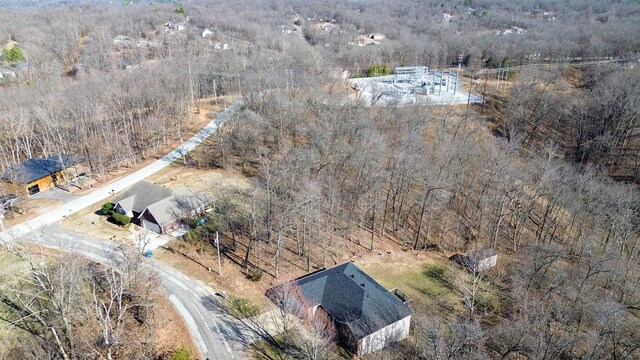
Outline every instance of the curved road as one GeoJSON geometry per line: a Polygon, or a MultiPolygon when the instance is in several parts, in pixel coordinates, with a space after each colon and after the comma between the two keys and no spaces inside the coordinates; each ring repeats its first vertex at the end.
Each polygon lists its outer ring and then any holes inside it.
{"type": "MultiPolygon", "coordinates": [[[[145,167],[66,204],[54,210],[0,232],[0,242],[9,245],[17,241],[35,243],[81,254],[95,261],[108,264],[110,255],[117,251],[116,245],[80,234],[68,232],[55,225],[67,216],[108,198],[115,192],[121,191],[163,169],[182,157],[212,135],[242,104],[239,100],[217,115],[195,135],[180,146],[158,160],[145,167]]],[[[218,302],[214,291],[201,283],[184,275],[179,271],[150,258],[149,263],[160,274],[168,297],[184,319],[192,334],[203,356],[210,359],[233,359],[241,357],[241,342],[228,340],[243,338],[235,326],[226,320],[220,312],[218,302]]]]}
{"type": "MultiPolygon", "coordinates": [[[[179,271],[154,259],[144,259],[160,276],[168,298],[183,318],[193,337],[202,355],[210,360],[219,359],[243,359],[243,340],[242,328],[236,323],[224,316],[220,311],[220,304],[215,291],[198,281],[188,277],[179,271]]],[[[26,235],[23,239],[27,242],[80,254],[94,261],[108,265],[112,264],[113,253],[118,252],[117,245],[77,233],[73,233],[61,228],[57,225],[52,225],[26,235]]]]}

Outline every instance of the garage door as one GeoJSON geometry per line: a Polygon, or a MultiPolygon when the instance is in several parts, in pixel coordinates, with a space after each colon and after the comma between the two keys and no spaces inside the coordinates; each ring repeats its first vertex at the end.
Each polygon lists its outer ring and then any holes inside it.
{"type": "Polygon", "coordinates": [[[159,225],[156,224],[145,219],[143,219],[142,223],[143,227],[152,231],[159,233],[161,233],[161,229],[159,225]]]}
{"type": "Polygon", "coordinates": [[[40,192],[39,186],[40,185],[36,184],[27,189],[28,191],[29,196],[34,195],[40,192]]]}

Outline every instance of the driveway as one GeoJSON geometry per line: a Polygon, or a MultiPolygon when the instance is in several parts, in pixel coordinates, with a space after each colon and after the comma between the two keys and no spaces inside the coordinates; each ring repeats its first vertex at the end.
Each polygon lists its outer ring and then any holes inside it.
{"type": "MultiPolygon", "coordinates": [[[[213,134],[240,106],[242,102],[236,102],[217,115],[195,135],[165,156],[145,167],[90,193],[68,202],[54,210],[0,232],[0,242],[4,242],[7,246],[18,240],[71,251],[99,262],[109,264],[110,255],[117,251],[116,245],[76,233],[72,233],[61,228],[56,224],[67,216],[107,199],[115,192],[119,192],[161,170],[178,160],[213,134]]],[[[232,321],[227,326],[219,306],[214,306],[216,302],[215,292],[199,282],[186,276],[177,270],[149,258],[149,264],[156,269],[162,278],[165,289],[169,299],[180,313],[193,335],[202,354],[209,359],[233,359],[241,357],[242,341],[229,341],[239,331],[234,330],[232,321]]]]}
{"type": "Polygon", "coordinates": [[[36,194],[31,196],[30,199],[47,199],[60,200],[66,204],[71,202],[81,197],[79,195],[73,194],[65,190],[61,189],[57,187],[52,188],[47,190],[36,194]]]}
{"type": "Polygon", "coordinates": [[[238,101],[225,109],[225,110],[218,114],[206,125],[190,139],[163,157],[147,166],[88,194],[80,197],[48,213],[36,217],[30,220],[7,229],[3,232],[0,232],[0,241],[9,242],[14,241],[18,238],[47,225],[52,224],[93,204],[103,201],[115,193],[123,190],[165,168],[175,161],[180,159],[185,155],[212,135],[218,129],[219,125],[227,121],[232,114],[240,107],[242,102],[238,101]]]}

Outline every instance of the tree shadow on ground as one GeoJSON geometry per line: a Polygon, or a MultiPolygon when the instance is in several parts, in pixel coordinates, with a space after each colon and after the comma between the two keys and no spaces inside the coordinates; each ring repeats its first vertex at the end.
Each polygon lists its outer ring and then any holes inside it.
{"type": "Polygon", "coordinates": [[[232,308],[231,301],[222,297],[208,295],[200,297],[200,302],[204,305],[206,309],[220,315],[217,320],[221,323],[220,330],[228,341],[241,348],[251,357],[274,360],[285,360],[290,359],[281,348],[281,342],[269,332],[262,317],[269,316],[265,314],[254,316],[245,316],[248,315],[254,315],[254,313],[247,314],[232,308]]]}

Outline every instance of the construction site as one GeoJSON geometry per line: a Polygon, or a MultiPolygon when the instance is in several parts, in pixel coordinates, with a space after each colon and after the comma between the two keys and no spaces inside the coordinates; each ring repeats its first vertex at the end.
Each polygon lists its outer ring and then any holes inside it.
{"type": "Polygon", "coordinates": [[[482,103],[481,97],[473,93],[473,87],[463,81],[458,75],[458,71],[442,71],[430,69],[426,66],[410,66],[406,67],[396,67],[392,75],[377,76],[371,77],[352,78],[348,80],[352,89],[356,91],[356,97],[371,105],[410,105],[414,104],[435,105],[448,105],[474,103],[482,103]]]}

